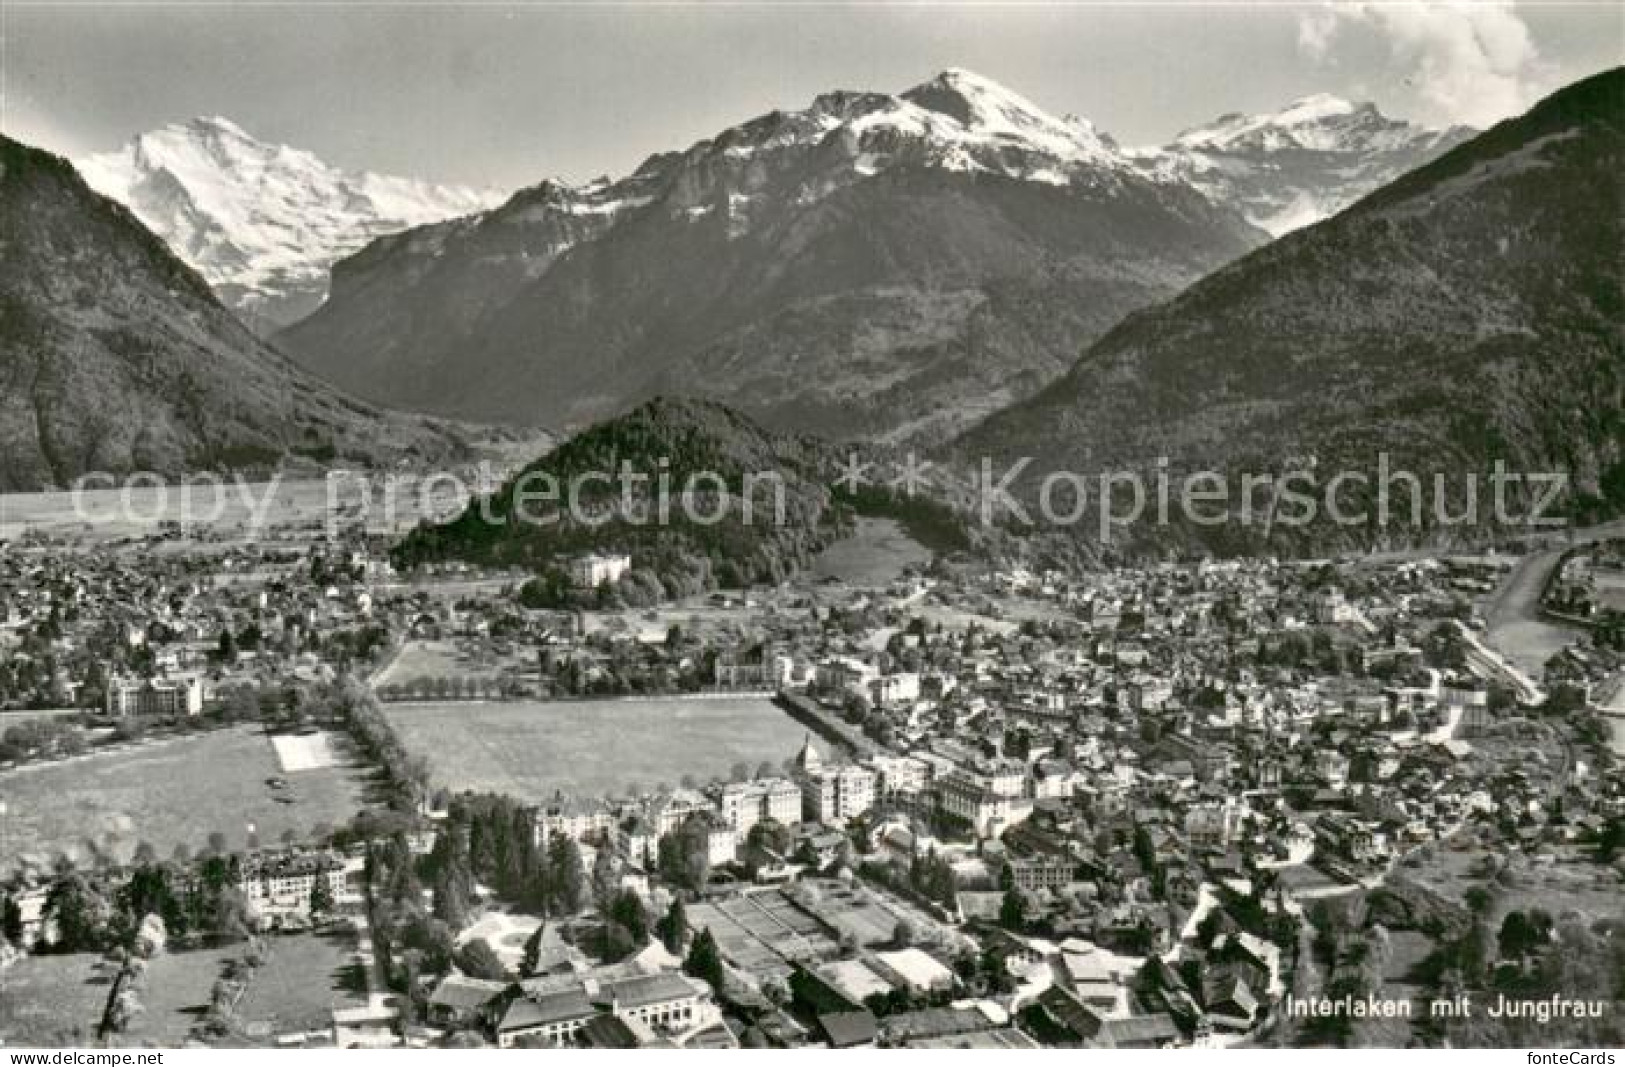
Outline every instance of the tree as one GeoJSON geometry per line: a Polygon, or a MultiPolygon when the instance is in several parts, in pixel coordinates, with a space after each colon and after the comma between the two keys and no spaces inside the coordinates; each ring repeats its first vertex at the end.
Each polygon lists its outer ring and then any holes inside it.
{"type": "Polygon", "coordinates": [[[620,961],[631,955],[638,947],[638,943],[627,928],[618,922],[608,921],[602,928],[600,953],[606,962],[620,961]]]}
{"type": "Polygon", "coordinates": [[[1546,913],[1537,909],[1527,914],[1520,910],[1511,911],[1505,916],[1497,938],[1497,946],[1502,958],[1520,961],[1549,940],[1553,922],[1546,913]]]}
{"type": "Polygon", "coordinates": [[[460,872],[450,865],[438,871],[433,889],[433,915],[453,928],[458,930],[467,924],[468,914],[468,902],[460,872]]]}
{"type": "Polygon", "coordinates": [[[782,860],[790,853],[794,838],[789,828],[774,819],[764,819],[752,825],[746,836],[743,852],[746,866],[754,871],[782,860]]]}
{"type": "Polygon", "coordinates": [[[1625,816],[1615,816],[1606,823],[1597,841],[1597,859],[1603,863],[1611,863],[1625,848],[1625,816]]]}
{"type": "Polygon", "coordinates": [[[685,907],[681,898],[674,898],[666,914],[659,924],[659,934],[668,952],[675,956],[681,953],[689,931],[688,921],[685,907]]]}
{"type": "Polygon", "coordinates": [[[708,928],[700,931],[694,939],[683,965],[684,973],[702,980],[711,985],[713,989],[720,993],[723,987],[724,973],[719,949],[708,928]]]}
{"type": "Polygon", "coordinates": [[[1026,900],[1018,889],[1011,888],[1006,891],[1002,900],[999,915],[1000,926],[1013,932],[1019,933],[1025,930],[1028,920],[1026,900]]]}
{"type": "Polygon", "coordinates": [[[649,937],[649,924],[647,914],[641,899],[634,890],[626,889],[620,891],[613,897],[607,910],[607,916],[612,922],[624,928],[630,936],[634,947],[640,946],[647,942],[649,937]]]}
{"type": "Polygon", "coordinates": [[[215,932],[230,937],[246,937],[254,927],[255,915],[247,898],[237,889],[226,889],[220,893],[216,900],[212,919],[215,932]]]}
{"type": "Polygon", "coordinates": [[[456,962],[459,968],[470,977],[498,981],[505,981],[510,977],[506,967],[496,953],[486,941],[476,938],[468,942],[457,951],[456,962]]]}
{"type": "Polygon", "coordinates": [[[905,917],[899,919],[894,926],[893,937],[893,943],[898,949],[909,948],[914,942],[917,935],[913,924],[905,917]]]}
{"type": "Polygon", "coordinates": [[[0,938],[12,946],[21,946],[23,934],[23,924],[21,908],[11,897],[7,896],[0,903],[0,938]]]}
{"type": "Polygon", "coordinates": [[[591,878],[593,898],[595,903],[600,910],[606,909],[619,892],[621,875],[620,864],[612,849],[607,846],[601,846],[596,850],[591,878]]]}
{"type": "Polygon", "coordinates": [[[313,882],[310,903],[310,912],[313,918],[320,918],[329,914],[335,906],[334,896],[328,878],[318,875],[313,882]]]}
{"type": "Polygon", "coordinates": [[[111,905],[85,876],[75,873],[55,883],[46,897],[43,914],[48,922],[53,922],[56,930],[56,947],[64,951],[99,950],[106,946],[109,934],[108,928],[112,913],[111,905]]]}
{"type": "Polygon", "coordinates": [[[1491,940],[1487,925],[1479,917],[1456,947],[1457,965],[1464,982],[1472,988],[1482,983],[1490,962],[1491,940]]]}
{"type": "Polygon", "coordinates": [[[135,1018],[144,1011],[136,990],[133,977],[127,973],[117,980],[106,1007],[100,1031],[103,1036],[110,1034],[124,1032],[135,1018]]]}
{"type": "Polygon", "coordinates": [[[579,847],[575,840],[563,834],[556,834],[549,838],[547,849],[547,872],[552,904],[558,914],[571,915],[580,911],[585,900],[587,877],[579,847]]]}
{"type": "Polygon", "coordinates": [[[662,879],[673,885],[685,887],[697,892],[703,889],[708,881],[710,872],[708,843],[710,824],[704,815],[689,816],[678,832],[661,837],[658,848],[658,868],[662,879]]]}

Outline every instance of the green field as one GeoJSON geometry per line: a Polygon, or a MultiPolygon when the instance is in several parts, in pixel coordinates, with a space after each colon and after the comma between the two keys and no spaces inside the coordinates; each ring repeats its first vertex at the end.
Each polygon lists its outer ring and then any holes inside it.
{"type": "Polygon", "coordinates": [[[251,823],[264,845],[275,845],[287,829],[304,835],[319,824],[337,825],[349,820],[364,804],[365,767],[344,765],[284,773],[268,738],[256,728],[243,727],[165,740],[61,762],[21,767],[0,776],[4,851],[0,858],[0,873],[29,863],[46,864],[64,851],[79,858],[90,853],[90,843],[124,861],[141,841],[148,841],[163,858],[181,844],[197,852],[215,831],[225,834],[229,848],[245,847],[251,823]],[[265,780],[278,775],[287,777],[294,803],[283,803],[265,780]]]}
{"type": "Polygon", "coordinates": [[[457,790],[495,791],[534,802],[560,793],[583,797],[619,794],[634,786],[676,785],[687,775],[699,781],[727,777],[734,764],[744,763],[754,771],[763,760],[777,767],[797,752],[805,730],[767,699],[737,698],[666,699],[500,703],[420,703],[387,705],[386,714],[409,749],[429,759],[436,783],[457,790]]]}
{"type": "MultiPolygon", "coordinates": [[[[331,491],[326,478],[306,475],[261,482],[229,476],[216,483],[200,478],[193,484],[139,485],[129,487],[0,494],[0,538],[14,538],[28,531],[89,543],[154,534],[164,522],[181,522],[193,533],[228,539],[266,535],[271,529],[320,531],[328,518],[362,517],[360,483],[337,483],[331,491]]],[[[409,529],[422,517],[454,514],[466,497],[446,483],[431,482],[421,491],[417,482],[404,478],[387,501],[382,488],[375,488],[367,518],[375,524],[392,504],[394,529],[409,529]]]]}
{"type": "Polygon", "coordinates": [[[305,933],[296,935],[273,937],[268,940],[269,954],[238,1005],[237,1016],[245,1022],[269,1022],[273,1033],[315,1030],[330,1025],[333,1007],[357,1007],[365,1004],[364,979],[358,966],[351,962],[355,939],[346,933],[305,933]]]}
{"type": "MultiPolygon", "coordinates": [[[[117,968],[95,953],[25,956],[6,970],[0,985],[0,1037],[7,1045],[52,1047],[93,1044],[117,968]]],[[[201,1017],[224,961],[241,952],[241,945],[173,953],[161,953],[149,962],[138,996],[143,1009],[127,1031],[113,1039],[117,1045],[181,1046],[201,1017]]]]}
{"type": "MultiPolygon", "coordinates": [[[[115,968],[95,953],[25,956],[6,969],[0,981],[0,1043],[13,1047],[91,1045],[106,1004],[115,968]]],[[[359,1006],[365,999],[355,991],[361,980],[348,964],[353,940],[348,936],[307,933],[268,939],[269,953],[238,1004],[236,1015],[244,1023],[269,1023],[273,1033],[324,1028],[330,1024],[333,1006],[359,1006]]],[[[214,985],[228,962],[242,957],[247,945],[237,942],[210,948],[161,953],[149,961],[138,995],[143,1009],[115,1044],[181,1047],[204,1017],[214,985]]]]}
{"type": "Polygon", "coordinates": [[[144,1010],[122,1036],[122,1043],[175,1047],[183,1045],[206,1014],[215,983],[223,974],[228,961],[241,957],[245,947],[241,942],[214,947],[175,952],[162,952],[150,960],[138,995],[144,1010]]]}
{"type": "Polygon", "coordinates": [[[929,564],[933,554],[908,535],[895,520],[862,518],[858,520],[853,534],[829,546],[811,563],[810,574],[814,579],[834,578],[852,586],[884,586],[900,577],[907,566],[929,564]]]}
{"type": "MultiPolygon", "coordinates": [[[[472,678],[484,682],[492,682],[501,679],[503,663],[495,655],[462,648],[452,640],[410,640],[405,642],[389,666],[373,680],[377,688],[410,686],[414,683],[443,679],[461,681],[472,678]]],[[[534,656],[526,653],[523,665],[534,668],[534,656]]],[[[519,657],[510,657],[510,662],[519,663],[519,657]]]]}
{"type": "Polygon", "coordinates": [[[0,1043],[8,1047],[47,1047],[88,1046],[93,1040],[110,991],[110,972],[101,969],[101,956],[92,953],[21,957],[0,973],[0,1043]]]}

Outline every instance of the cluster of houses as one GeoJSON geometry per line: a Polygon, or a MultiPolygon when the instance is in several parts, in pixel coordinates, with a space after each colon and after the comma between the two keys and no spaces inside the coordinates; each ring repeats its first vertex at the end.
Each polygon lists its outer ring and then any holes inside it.
{"type": "MultiPolygon", "coordinates": [[[[131,563],[110,552],[64,563],[46,553],[0,554],[0,649],[51,664],[59,679],[12,669],[4,698],[38,703],[41,684],[68,702],[93,689],[109,717],[197,715],[234,675],[268,671],[316,677],[364,635],[442,637],[533,647],[537,682],[770,690],[810,734],[783,769],[618,801],[561,796],[530,811],[538,843],[561,835],[620,857],[631,889],[662,900],[661,843],[675,835],[702,851],[715,876],[701,891],[727,966],[766,997],[755,1027],[769,1043],[1007,1048],[1041,1043],[1123,1048],[1241,1041],[1269,1019],[1291,977],[1287,931],[1313,899],[1380,883],[1404,856],[1473,822],[1496,826],[1526,847],[1576,842],[1625,812],[1625,786],[1580,754],[1551,766],[1483,758],[1478,749],[1522,723],[1534,685],[1519,685],[1473,635],[1470,602],[1485,568],[1428,559],[1352,564],[1240,561],[1124,567],[1080,576],[1007,569],[907,577],[885,588],[787,586],[744,628],[659,635],[524,610],[502,583],[470,583],[446,598],[387,583],[387,565],[361,547],[309,551],[263,547],[131,563]],[[921,944],[892,944],[894,922],[933,927],[921,944]],[[854,895],[838,905],[800,889],[816,882],[854,895]],[[766,993],[788,979],[793,1013],[766,993]],[[783,826],[764,856],[755,829],[783,826]],[[926,860],[949,874],[924,885],[926,860]]],[[[741,1036],[715,991],[666,962],[597,966],[575,959],[501,983],[444,975],[430,1001],[438,1025],[478,1029],[496,1043],[636,1047],[738,1043],[741,1036]]],[[[265,916],[307,917],[317,902],[353,898],[359,873],[353,857],[304,852],[253,856],[240,867],[243,894],[265,916]]],[[[570,579],[584,589],[618,582],[632,565],[624,554],[573,559],[570,579]]],[[[1593,649],[1582,667],[1596,675],[1619,670],[1618,658],[1593,649]]]]}

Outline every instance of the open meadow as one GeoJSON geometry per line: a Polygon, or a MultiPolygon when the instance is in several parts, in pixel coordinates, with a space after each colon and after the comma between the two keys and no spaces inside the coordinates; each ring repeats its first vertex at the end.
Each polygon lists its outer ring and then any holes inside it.
{"type": "Polygon", "coordinates": [[[88,1046],[94,1037],[109,994],[111,972],[104,967],[101,955],[94,953],[22,956],[0,972],[0,1044],[9,1047],[43,1047],[88,1046]]]}
{"type": "MultiPolygon", "coordinates": [[[[363,979],[349,961],[354,939],[345,934],[305,933],[269,937],[266,956],[235,1009],[241,1023],[269,1034],[324,1029],[330,1025],[332,1008],[364,1004],[360,989],[363,979]]],[[[24,956],[8,967],[0,980],[0,1044],[17,1047],[91,1044],[108,999],[116,966],[95,953],[24,956]]],[[[241,959],[247,947],[242,941],[211,947],[162,952],[149,961],[138,995],[143,1008],[126,1032],[115,1039],[117,1044],[177,1047],[185,1043],[204,1019],[214,986],[230,961],[241,959]]]]}
{"type": "Polygon", "coordinates": [[[82,859],[94,850],[127,861],[143,840],[165,858],[179,845],[200,851],[214,832],[223,833],[230,848],[245,847],[251,825],[262,843],[274,846],[288,830],[303,837],[320,824],[341,825],[363,807],[367,768],[358,764],[341,738],[326,744],[284,744],[284,750],[301,758],[285,767],[271,739],[257,728],[241,727],[150,742],[58,762],[19,767],[0,776],[1,821],[5,847],[0,866],[6,872],[28,864],[46,865],[63,852],[82,859]],[[286,787],[272,787],[270,778],[286,778],[286,787]]]}
{"type": "Polygon", "coordinates": [[[0,541],[30,532],[69,542],[96,544],[127,538],[142,538],[179,526],[189,540],[229,542],[322,533],[331,522],[365,522],[370,528],[400,532],[427,517],[449,517],[466,504],[467,494],[448,481],[418,480],[399,475],[392,484],[379,477],[371,482],[336,480],[330,488],[327,478],[291,475],[272,481],[252,481],[239,477],[170,484],[134,484],[120,487],[0,494],[0,541]]]}
{"type": "Polygon", "coordinates": [[[384,711],[408,749],[429,759],[435,783],[456,790],[494,791],[530,801],[545,800],[560,792],[583,797],[623,793],[633,786],[675,785],[688,775],[699,781],[724,777],[740,762],[755,770],[764,760],[776,768],[797,752],[805,730],[768,699],[729,697],[674,698],[504,703],[465,702],[392,704],[384,711]]]}
{"type": "Polygon", "coordinates": [[[829,546],[812,562],[808,572],[813,579],[834,579],[848,585],[872,587],[885,586],[899,578],[908,566],[925,566],[932,561],[932,552],[910,537],[897,521],[885,519],[860,518],[852,535],[829,546]]]}
{"type": "Polygon", "coordinates": [[[271,937],[267,941],[269,952],[235,1010],[244,1023],[268,1025],[272,1033],[303,1032],[329,1027],[333,1008],[358,1008],[366,1003],[364,974],[353,960],[354,936],[344,932],[311,932],[271,937]]]}

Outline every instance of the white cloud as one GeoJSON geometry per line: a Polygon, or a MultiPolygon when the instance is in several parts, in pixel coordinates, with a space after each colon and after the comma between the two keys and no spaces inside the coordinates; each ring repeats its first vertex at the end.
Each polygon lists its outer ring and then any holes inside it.
{"type": "Polygon", "coordinates": [[[1328,5],[1311,9],[1300,15],[1298,22],[1298,46],[1303,53],[1318,62],[1326,59],[1339,24],[1340,14],[1328,5]]]}
{"type": "Polygon", "coordinates": [[[1548,85],[1550,73],[1540,56],[1528,28],[1509,0],[1452,0],[1435,3],[1371,3],[1334,0],[1301,14],[1298,24],[1299,50],[1318,62],[1331,57],[1336,36],[1346,27],[1361,26],[1382,36],[1394,61],[1408,72],[1407,82],[1430,118],[1442,122],[1460,122],[1482,127],[1527,109],[1548,85]]]}

